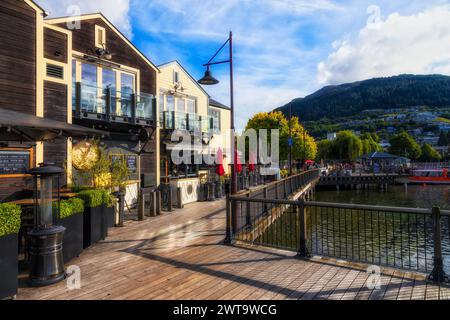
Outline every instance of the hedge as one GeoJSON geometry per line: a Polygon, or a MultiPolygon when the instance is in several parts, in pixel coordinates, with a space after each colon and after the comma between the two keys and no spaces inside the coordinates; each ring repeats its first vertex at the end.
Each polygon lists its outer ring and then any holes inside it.
{"type": "Polygon", "coordinates": [[[113,197],[111,195],[107,190],[100,189],[97,189],[93,190],[85,190],[78,193],[78,197],[84,200],[84,203],[86,207],[97,207],[103,205],[101,204],[105,204],[109,207],[113,206],[112,205],[112,201],[113,197]]]}
{"type": "Polygon", "coordinates": [[[20,206],[14,204],[0,203],[0,237],[11,234],[18,233],[21,225],[21,210],[20,206]]]}
{"type": "Polygon", "coordinates": [[[82,214],[84,211],[84,202],[82,199],[78,198],[72,198],[70,199],[61,201],[60,204],[60,218],[63,219],[71,216],[75,214],[82,214]]]}

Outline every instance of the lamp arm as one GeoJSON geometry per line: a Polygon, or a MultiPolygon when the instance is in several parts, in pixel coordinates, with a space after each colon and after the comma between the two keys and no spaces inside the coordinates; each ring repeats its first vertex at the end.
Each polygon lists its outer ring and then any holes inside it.
{"type": "Polygon", "coordinates": [[[204,66],[208,66],[222,64],[229,63],[232,61],[230,60],[222,60],[224,61],[213,62],[207,63],[202,65],[204,66]]]}
{"type": "Polygon", "coordinates": [[[211,63],[214,59],[222,50],[230,41],[230,38],[228,38],[225,43],[221,46],[213,56],[208,62],[209,63],[205,64],[205,66],[207,65],[211,65],[211,63]]]}

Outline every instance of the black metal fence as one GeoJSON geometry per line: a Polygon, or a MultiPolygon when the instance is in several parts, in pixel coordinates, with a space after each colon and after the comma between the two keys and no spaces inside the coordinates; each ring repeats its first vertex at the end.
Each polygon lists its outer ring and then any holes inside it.
{"type": "Polygon", "coordinates": [[[386,207],[304,201],[294,201],[270,199],[261,199],[238,196],[229,198],[228,208],[231,219],[236,219],[236,228],[230,228],[228,237],[237,241],[294,251],[301,256],[317,255],[364,263],[428,273],[433,281],[442,282],[446,280],[444,271],[450,272],[450,212],[438,208],[426,209],[386,207]],[[232,214],[232,207],[236,208],[232,214]]]}

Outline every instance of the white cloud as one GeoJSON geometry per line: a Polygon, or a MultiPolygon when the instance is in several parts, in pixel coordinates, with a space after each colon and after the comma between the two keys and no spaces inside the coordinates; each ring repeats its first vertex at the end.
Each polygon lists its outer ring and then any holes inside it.
{"type": "Polygon", "coordinates": [[[131,38],[132,36],[132,29],[129,16],[130,0],[37,0],[36,2],[44,8],[49,13],[49,17],[53,18],[55,17],[73,15],[73,6],[78,6],[81,14],[102,12],[122,33],[131,38]]]}
{"type": "MultiPolygon", "coordinates": [[[[245,126],[247,119],[257,112],[272,110],[312,90],[313,83],[308,76],[315,73],[317,54],[315,44],[311,44],[309,48],[305,48],[304,39],[298,35],[303,33],[312,38],[314,31],[308,24],[317,22],[325,18],[314,13],[330,13],[341,9],[330,0],[311,1],[301,0],[158,0],[140,0],[132,3],[132,11],[140,13],[132,15],[134,25],[150,37],[158,39],[160,45],[142,44],[145,52],[152,57],[157,57],[157,64],[172,59],[178,59],[197,77],[202,73],[201,63],[206,62],[226,39],[229,30],[233,30],[235,45],[235,116],[237,129],[245,126]],[[161,50],[173,56],[160,56],[161,50]]],[[[214,66],[213,71],[214,76],[221,80],[221,85],[205,88],[214,98],[226,104],[229,103],[228,71],[227,66],[214,66]]],[[[226,52],[218,59],[227,57],[226,52]]]]}
{"type": "Polygon", "coordinates": [[[450,6],[446,5],[427,9],[413,15],[401,15],[397,13],[390,14],[387,18],[375,24],[368,24],[360,31],[356,39],[344,39],[333,43],[333,52],[323,61],[318,64],[317,71],[317,81],[322,84],[335,84],[360,80],[375,77],[396,75],[405,73],[422,74],[432,74],[437,73],[450,74],[450,6]]]}

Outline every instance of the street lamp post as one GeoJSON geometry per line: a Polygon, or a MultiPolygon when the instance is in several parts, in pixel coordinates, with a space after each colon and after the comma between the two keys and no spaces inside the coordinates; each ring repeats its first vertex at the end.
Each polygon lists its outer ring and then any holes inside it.
{"type": "MultiPolygon", "coordinates": [[[[207,68],[204,77],[199,80],[198,79],[198,83],[204,85],[214,85],[219,83],[219,80],[215,79],[211,74],[210,67],[213,65],[223,64],[228,63],[230,68],[230,105],[231,127],[231,138],[234,148],[232,148],[233,156],[232,154],[233,163],[231,167],[231,193],[232,195],[237,193],[237,184],[235,162],[238,160],[233,158],[235,158],[236,143],[234,135],[235,126],[234,125],[234,82],[233,59],[233,35],[230,30],[229,37],[226,41],[206,64],[202,65],[207,68]],[[227,44],[229,45],[229,59],[220,61],[214,61],[218,54],[224,49],[227,44]]],[[[230,220],[227,216],[227,226],[226,237],[225,242],[231,242],[231,229],[230,220]]],[[[233,221],[234,226],[237,221],[233,221]]]]}
{"type": "Polygon", "coordinates": [[[291,176],[293,175],[292,162],[292,143],[293,145],[292,136],[292,131],[291,126],[292,126],[291,122],[292,118],[292,103],[289,103],[289,175],[291,176]]]}

